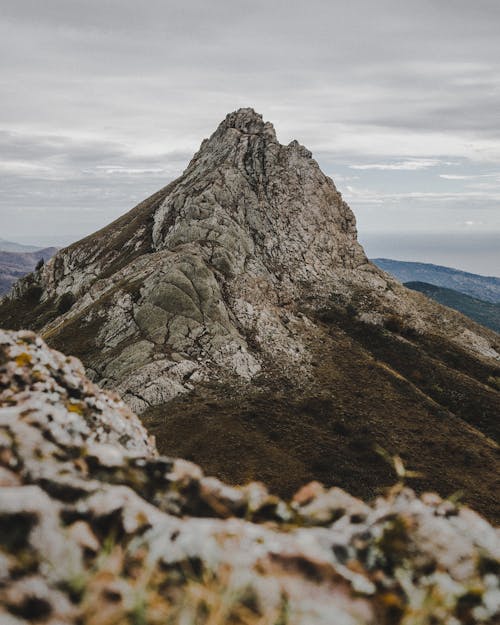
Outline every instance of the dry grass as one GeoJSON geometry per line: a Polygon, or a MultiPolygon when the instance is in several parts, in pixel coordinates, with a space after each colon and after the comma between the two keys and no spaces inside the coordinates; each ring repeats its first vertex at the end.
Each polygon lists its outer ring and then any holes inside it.
{"type": "Polygon", "coordinates": [[[498,409],[500,393],[484,383],[494,372],[449,346],[437,345],[441,360],[432,351],[437,346],[401,338],[381,329],[367,327],[347,317],[337,318],[333,314],[329,322],[324,324],[323,340],[316,343],[314,379],[309,382],[307,391],[295,388],[272,373],[262,376],[261,386],[238,388],[234,385],[202,387],[165,405],[151,409],[142,415],[143,422],[156,437],[160,452],[196,461],[209,473],[233,483],[243,483],[251,479],[263,480],[276,494],[288,498],[304,483],[316,479],[330,486],[339,486],[364,499],[371,499],[393,483],[394,473],[376,450],[378,444],[392,456],[400,455],[405,464],[422,475],[411,483],[417,491],[433,490],[446,497],[461,489],[465,501],[493,521],[500,521],[500,503],[494,494],[498,489],[497,478],[500,467],[497,447],[488,437],[498,437],[498,409]]]}
{"type": "Polygon", "coordinates": [[[130,563],[129,555],[121,546],[115,545],[110,551],[101,553],[85,579],[75,580],[75,585],[82,594],[80,605],[80,619],[86,625],[287,625],[287,604],[285,599],[278,607],[261,613],[253,590],[249,584],[239,584],[229,566],[219,567],[216,573],[205,570],[195,575],[188,563],[175,571],[163,571],[159,567],[148,565],[146,554],[135,554],[134,566],[130,563]]]}

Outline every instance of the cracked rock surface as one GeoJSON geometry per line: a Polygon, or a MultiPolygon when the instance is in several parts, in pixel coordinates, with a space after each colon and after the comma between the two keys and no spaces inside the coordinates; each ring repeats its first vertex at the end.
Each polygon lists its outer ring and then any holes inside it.
{"type": "Polygon", "coordinates": [[[187,461],[159,456],[141,423],[119,397],[102,390],[85,377],[80,362],[50,349],[33,332],[1,332],[0,337],[0,623],[8,625],[130,624],[201,623],[337,625],[442,623],[452,625],[496,622],[500,605],[499,576],[500,542],[498,532],[476,513],[430,493],[418,497],[400,484],[368,505],[338,488],[326,489],[315,481],[301,488],[289,503],[276,498],[259,482],[236,488],[203,474],[200,468],[187,461]]]}

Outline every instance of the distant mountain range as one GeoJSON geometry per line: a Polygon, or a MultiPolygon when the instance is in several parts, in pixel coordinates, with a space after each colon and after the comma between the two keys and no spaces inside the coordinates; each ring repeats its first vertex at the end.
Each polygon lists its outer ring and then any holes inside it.
{"type": "Polygon", "coordinates": [[[36,252],[44,248],[42,246],[26,245],[15,242],[10,241],[0,238],[0,251],[20,253],[25,253],[36,252]]]}
{"type": "Polygon", "coordinates": [[[413,281],[411,282],[406,282],[405,286],[413,290],[418,291],[444,305],[459,311],[466,315],[475,321],[500,333],[500,303],[496,303],[484,301],[459,292],[453,289],[446,288],[423,282],[413,281]]]}
{"type": "Polygon", "coordinates": [[[35,269],[40,260],[48,261],[57,251],[57,248],[51,247],[31,250],[31,246],[25,246],[2,240],[0,240],[0,295],[6,293],[17,280],[35,269]],[[9,248],[7,251],[3,248],[9,248]]]}
{"type": "Polygon", "coordinates": [[[414,282],[421,282],[454,290],[485,302],[500,303],[500,277],[483,276],[447,267],[425,263],[401,261],[383,258],[370,259],[375,264],[398,279],[401,283],[414,282]]]}

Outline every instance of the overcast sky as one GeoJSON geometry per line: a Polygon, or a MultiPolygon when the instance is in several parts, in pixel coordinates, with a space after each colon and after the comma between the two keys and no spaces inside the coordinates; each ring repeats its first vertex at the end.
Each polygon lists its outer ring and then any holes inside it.
{"type": "Polygon", "coordinates": [[[203,137],[210,134],[228,111],[250,105],[275,125],[279,139],[286,144],[294,137],[311,149],[326,173],[332,176],[357,216],[360,235],[370,254],[442,262],[484,273],[500,274],[500,0],[215,0],[0,0],[0,237],[26,242],[63,244],[103,226],[181,173],[203,137]],[[436,258],[446,248],[451,250],[446,258],[436,258]]]}

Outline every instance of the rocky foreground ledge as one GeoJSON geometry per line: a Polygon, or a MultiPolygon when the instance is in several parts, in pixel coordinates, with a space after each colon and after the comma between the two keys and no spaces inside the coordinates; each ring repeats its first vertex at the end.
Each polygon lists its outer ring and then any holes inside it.
{"type": "Polygon", "coordinates": [[[326,490],[314,482],[301,489],[290,503],[282,502],[257,482],[237,489],[203,474],[200,468],[186,461],[160,457],[139,420],[116,395],[104,392],[86,378],[80,362],[50,349],[31,332],[0,332],[0,621],[2,625],[42,624],[137,625],[209,625],[368,624],[494,623],[499,617],[500,592],[498,586],[500,543],[498,532],[475,512],[430,494],[419,497],[401,485],[369,505],[336,488],[326,490]]]}

